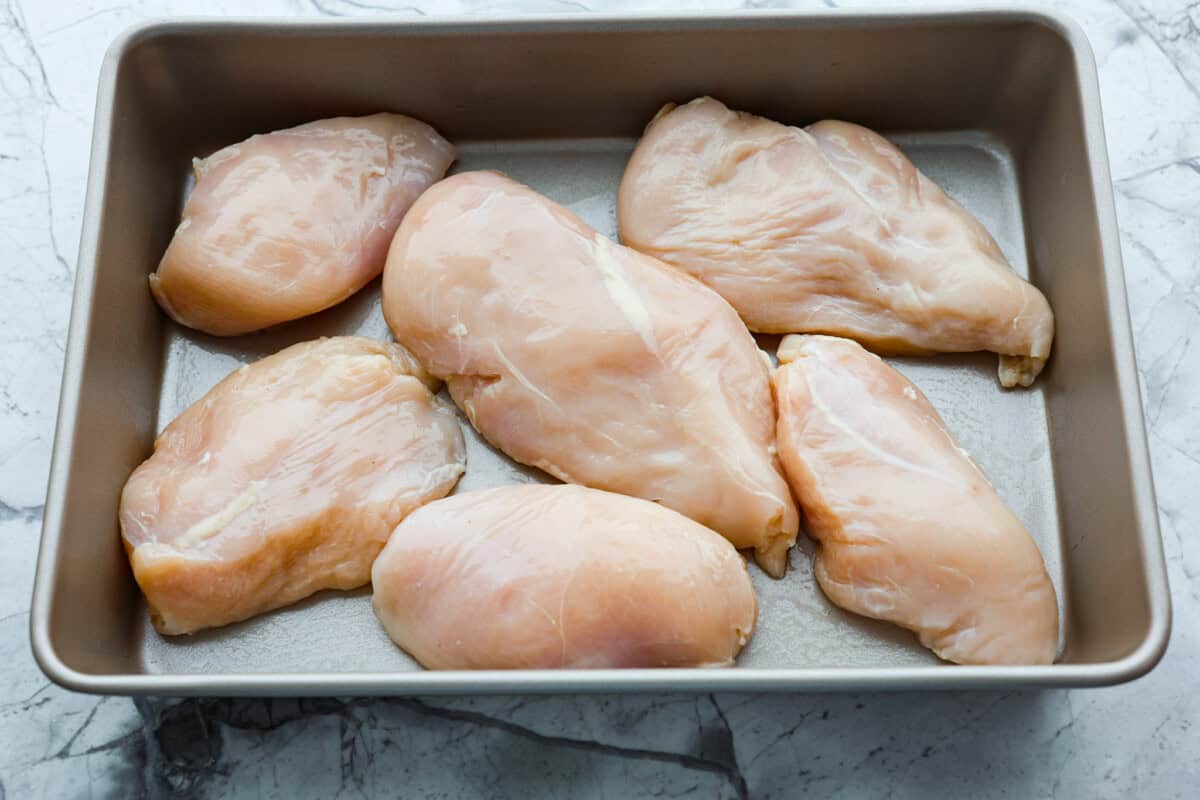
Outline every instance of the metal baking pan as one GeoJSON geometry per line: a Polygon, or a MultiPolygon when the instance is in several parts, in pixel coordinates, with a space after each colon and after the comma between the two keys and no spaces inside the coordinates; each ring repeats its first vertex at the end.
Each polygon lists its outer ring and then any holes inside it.
{"type": "MultiPolygon", "coordinates": [[[[52,680],[73,689],[105,693],[321,695],[626,690],[726,690],[941,689],[1098,685],[1130,680],[1150,670],[1166,648],[1170,609],[1134,361],[1093,56],[1081,30],[1067,19],[1040,11],[960,10],[636,17],[564,17],[501,21],[170,21],[137,26],[114,43],[103,65],[64,381],[31,621],[35,657],[52,680]],[[634,140],[661,104],[712,93],[732,106],[801,125],[826,116],[854,120],[892,135],[922,169],[985,222],[1017,270],[1032,277],[1057,310],[1058,331],[1052,360],[1032,390],[1001,391],[992,355],[895,360],[929,395],[1040,544],[1063,603],[1064,638],[1059,663],[1042,667],[959,667],[939,663],[902,630],[840,612],[824,600],[811,577],[808,544],[797,549],[782,583],[756,573],[760,627],[736,668],[721,670],[426,672],[392,645],[372,615],[368,592],[329,593],[241,624],[191,637],[160,638],[149,623],[120,544],[116,521],[119,490],[165,423],[238,364],[319,335],[356,332],[387,338],[375,286],[321,315],[247,338],[217,339],[181,329],[158,311],[145,283],[172,234],[188,184],[190,159],[250,135],[322,117],[393,109],[428,121],[462,148],[457,169],[496,168],[522,179],[613,235],[615,190],[634,140]]],[[[538,477],[471,439],[469,470],[459,490],[538,477]]]]}

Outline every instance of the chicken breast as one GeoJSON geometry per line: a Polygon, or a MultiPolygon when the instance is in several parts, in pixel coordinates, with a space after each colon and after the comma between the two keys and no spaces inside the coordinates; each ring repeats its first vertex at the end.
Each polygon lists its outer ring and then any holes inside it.
{"type": "Polygon", "coordinates": [[[658,501],[723,534],[739,548],[754,548],[760,566],[780,577],[798,530],[798,516],[774,454],[773,411],[766,359],[729,304],[690,276],[606,239],[567,210],[529,188],[496,173],[476,172],[457,175],[439,183],[419,200],[401,226],[390,250],[383,285],[383,311],[395,338],[411,350],[432,374],[445,380],[453,398],[484,437],[513,458],[570,482],[658,501]]]}
{"type": "Polygon", "coordinates": [[[916,632],[921,642],[944,659],[965,664],[1048,664],[1055,658],[1058,638],[1058,613],[1055,592],[1035,542],[971,459],[960,449],[925,396],[902,375],[852,341],[824,336],[787,336],[779,348],[780,367],[773,376],[779,411],[778,432],[780,453],[792,487],[804,512],[807,530],[820,544],[814,563],[817,582],[836,605],[866,616],[890,621],[916,632]]]}
{"type": "Polygon", "coordinates": [[[826,120],[801,129],[730,110],[714,99],[702,98],[677,108],[668,105],[650,124],[627,166],[618,195],[618,221],[623,243],[689,271],[729,300],[752,330],[773,333],[825,333],[854,338],[879,353],[910,354],[988,350],[1000,354],[1000,379],[1003,386],[1030,385],[1050,355],[1054,319],[1044,295],[1013,272],[986,228],[915,168],[902,152],[876,132],[845,122],[826,120]]]}
{"type": "Polygon", "coordinates": [[[156,628],[164,634],[180,634],[231,623],[299,600],[323,589],[352,589],[368,582],[370,566],[396,524],[415,508],[450,491],[464,470],[464,443],[454,410],[433,398],[434,382],[403,348],[362,338],[340,337],[296,345],[234,372],[172,422],[156,440],[153,455],[133,472],[122,493],[119,517],[124,543],[156,628]]]}
{"type": "Polygon", "coordinates": [[[182,220],[149,285],[163,310],[179,323],[214,335],[227,336],[250,332],[317,312],[345,300],[382,272],[388,245],[401,219],[418,195],[443,175],[455,157],[455,149],[426,124],[399,114],[377,114],[365,117],[322,120],[249,139],[194,162],[196,184],[185,205],[182,220]]]}
{"type": "Polygon", "coordinates": [[[730,544],[708,529],[665,507],[639,499],[572,485],[524,485],[469,492],[427,505],[399,525],[372,569],[375,612],[391,638],[428,669],[514,669],[730,666],[755,627],[757,603],[744,561],[730,544]]]}

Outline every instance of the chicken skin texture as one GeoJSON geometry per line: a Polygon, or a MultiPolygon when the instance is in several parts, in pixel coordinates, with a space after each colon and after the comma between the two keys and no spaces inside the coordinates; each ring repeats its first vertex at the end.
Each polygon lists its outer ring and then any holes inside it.
{"type": "Polygon", "coordinates": [[[413,509],[450,491],[465,468],[464,443],[454,410],[430,393],[436,383],[403,348],[363,338],[341,337],[299,344],[235,371],[173,421],[156,440],[153,455],[133,472],[122,493],[119,516],[124,543],[156,628],[163,634],[181,634],[231,623],[299,600],[323,589],[353,589],[368,582],[370,566],[394,527],[413,509]]]}
{"type": "Polygon", "coordinates": [[[419,509],[398,526],[372,569],[375,613],[392,639],[428,669],[524,669],[730,666],[756,626],[757,602],[743,558],[721,536],[675,512],[649,501],[578,486],[560,485],[508,486],[457,495],[419,509]]]}
{"type": "Polygon", "coordinates": [[[377,114],[365,117],[328,119],[254,137],[193,163],[197,182],[185,205],[181,221],[149,285],[162,310],[181,324],[221,337],[247,333],[318,312],[344,300],[382,272],[388,245],[401,219],[418,195],[443,175],[455,157],[455,149],[426,124],[399,114],[377,114]]]}
{"type": "Polygon", "coordinates": [[[999,380],[1005,387],[1030,385],[1042,369],[1051,349],[1055,319],[1043,294],[1011,270],[997,244],[980,223],[914,167],[899,149],[877,133],[847,122],[825,120],[801,129],[732,110],[712,98],[701,98],[680,107],[666,106],[648,126],[625,171],[618,197],[618,222],[623,243],[692,273],[728,300],[752,330],[769,333],[824,333],[851,338],[882,354],[991,351],[1000,355],[999,380]]]}
{"type": "Polygon", "coordinates": [[[779,349],[780,366],[773,376],[779,411],[779,449],[789,479],[803,510],[808,531],[820,544],[813,566],[818,583],[832,602],[855,613],[895,623],[916,632],[921,642],[943,659],[964,664],[1049,664],[1055,659],[1058,639],[1058,611],[1055,592],[1035,542],[971,459],[961,450],[926,397],[901,374],[851,340],[811,335],[785,337],[779,349]]]}
{"type": "Polygon", "coordinates": [[[419,199],[400,227],[389,254],[383,284],[383,312],[396,339],[412,351],[430,373],[445,380],[451,395],[483,437],[513,458],[565,481],[657,501],[723,534],[738,548],[754,548],[759,565],[774,577],[782,576],[798,530],[798,516],[774,452],[773,412],[767,361],[731,306],[687,274],[606,239],[570,212],[529,188],[496,173],[470,171],[440,182],[419,199]]]}

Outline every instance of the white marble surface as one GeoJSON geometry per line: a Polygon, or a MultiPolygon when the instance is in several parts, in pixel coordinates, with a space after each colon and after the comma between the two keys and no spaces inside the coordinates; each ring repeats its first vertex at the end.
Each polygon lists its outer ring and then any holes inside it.
{"type": "MultiPolygon", "coordinates": [[[[1195,691],[1200,652],[1194,621],[1200,613],[1200,508],[1194,496],[1200,477],[1200,361],[1192,335],[1200,325],[1200,3],[1177,0],[1071,0],[1054,4],[1080,20],[1096,49],[1140,370],[1175,611],[1172,645],[1158,670],[1134,684],[1100,690],[997,694],[523,698],[327,701],[137,701],[70,694],[48,683],[32,662],[27,635],[29,602],[58,390],[87,168],[91,118],[98,70],[106,44],[124,27],[144,17],[186,14],[318,15],[564,12],[672,7],[668,2],[541,0],[505,2],[350,0],[145,0],[123,3],[104,0],[4,0],[0,12],[0,483],[0,798],[148,795],[306,797],[394,795],[421,797],[835,796],[840,797],[1193,797],[1200,782],[1200,695],[1195,691]]],[[[813,0],[765,1],[745,6],[861,5],[813,0]]],[[[718,0],[673,7],[724,8],[742,5],[718,0]]]]}

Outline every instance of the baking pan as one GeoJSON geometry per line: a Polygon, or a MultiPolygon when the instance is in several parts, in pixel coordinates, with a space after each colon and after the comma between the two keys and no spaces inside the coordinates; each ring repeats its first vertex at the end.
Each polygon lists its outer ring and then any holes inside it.
{"type": "MultiPolygon", "coordinates": [[[[137,26],[114,43],[103,65],[61,403],[31,621],[35,657],[51,679],[72,689],[123,694],[373,694],[622,690],[791,690],[1080,686],[1128,681],[1152,668],[1166,647],[1170,610],[1134,362],[1093,58],[1082,31],[1069,20],[1039,11],[962,10],[635,17],[564,17],[500,21],[170,21],[137,26]],[[174,326],[155,306],[145,283],[171,236],[188,186],[190,159],[250,135],[327,116],[394,110],[427,120],[462,148],[457,169],[500,168],[570,207],[601,230],[614,235],[615,189],[637,135],[661,104],[710,93],[733,106],[799,125],[828,116],[856,121],[892,135],[922,169],[985,222],[1016,269],[1045,291],[1058,315],[1053,359],[1032,390],[1001,391],[992,355],[895,360],[928,394],[1040,544],[1064,607],[1060,662],[1041,667],[965,667],[940,664],[905,631],[841,612],[825,601],[811,578],[807,543],[796,549],[787,579],[776,583],[754,570],[761,608],[759,630],[735,668],[720,670],[425,672],[391,644],[372,616],[368,592],[330,593],[226,629],[169,640],[152,631],[122,551],[116,521],[119,490],[165,423],[237,365],[314,336],[353,332],[388,337],[378,307],[378,284],[323,314],[254,336],[220,340],[174,326]]],[[[491,452],[468,428],[470,467],[459,489],[544,478],[491,452]]]]}

